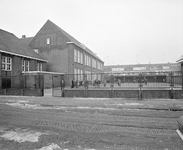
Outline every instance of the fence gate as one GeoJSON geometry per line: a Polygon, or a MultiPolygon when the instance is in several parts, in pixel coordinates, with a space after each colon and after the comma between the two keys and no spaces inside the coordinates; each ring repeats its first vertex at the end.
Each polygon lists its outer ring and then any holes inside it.
{"type": "Polygon", "coordinates": [[[62,91],[63,92],[61,89],[61,78],[62,80],[64,76],[62,75],[52,75],[52,96],[59,97],[63,96],[62,95],[62,91]]]}

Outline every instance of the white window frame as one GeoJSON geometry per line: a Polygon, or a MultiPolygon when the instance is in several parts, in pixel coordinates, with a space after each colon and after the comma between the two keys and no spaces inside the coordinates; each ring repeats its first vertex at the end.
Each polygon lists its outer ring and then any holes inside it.
{"type": "Polygon", "coordinates": [[[80,63],[80,51],[77,51],[77,62],[80,63]]]}
{"type": "Polygon", "coordinates": [[[74,62],[77,62],[77,51],[78,50],[74,49],[74,62]]]}
{"type": "Polygon", "coordinates": [[[2,68],[1,66],[2,70],[5,70],[6,66],[6,63],[5,56],[2,56],[2,68]]]}
{"type": "Polygon", "coordinates": [[[27,59],[26,63],[27,61],[26,68],[27,66],[27,71],[29,71],[29,61],[27,59]]]}
{"type": "Polygon", "coordinates": [[[40,71],[42,71],[42,63],[40,63],[40,67],[39,65],[40,68],[40,71]]]}
{"type": "Polygon", "coordinates": [[[2,70],[8,71],[12,71],[12,58],[10,57],[2,56],[2,66],[5,66],[1,68],[3,69],[2,70]],[[4,60],[4,61],[3,62],[3,60],[4,60]],[[9,61],[8,62],[8,60],[9,60],[9,61]],[[8,68],[8,66],[9,66],[9,67],[8,68]]]}
{"type": "Polygon", "coordinates": [[[22,72],[25,72],[25,61],[26,60],[22,59],[22,72]]]}
{"type": "Polygon", "coordinates": [[[37,71],[39,71],[39,63],[37,61],[37,71]]]}
{"type": "Polygon", "coordinates": [[[42,71],[42,63],[38,62],[37,63],[37,71],[42,71]]]}

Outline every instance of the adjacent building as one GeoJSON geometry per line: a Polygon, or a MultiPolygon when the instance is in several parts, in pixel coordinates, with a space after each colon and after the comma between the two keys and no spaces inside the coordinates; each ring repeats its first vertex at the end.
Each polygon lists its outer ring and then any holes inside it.
{"type": "Polygon", "coordinates": [[[22,76],[25,72],[34,71],[46,71],[46,64],[47,60],[42,57],[35,52],[28,46],[24,44],[22,45],[20,42],[19,38],[18,38],[13,34],[6,31],[0,29],[0,89],[7,88],[12,88],[23,87],[24,82],[23,84],[22,76]]]}
{"type": "Polygon", "coordinates": [[[178,63],[159,63],[157,64],[141,64],[123,65],[112,65],[106,66],[104,67],[105,79],[108,80],[111,73],[112,74],[117,78],[115,79],[119,79],[123,82],[137,82],[141,76],[142,76],[148,80],[148,82],[164,82],[169,79],[166,77],[173,73],[174,76],[177,76],[178,79],[180,75],[181,77],[181,65],[178,63]]]}
{"type": "Polygon", "coordinates": [[[174,71],[181,71],[181,65],[178,63],[159,63],[157,64],[140,64],[124,65],[109,65],[104,67],[104,72],[107,73],[136,73],[142,72],[155,73],[169,72],[174,71]]]}

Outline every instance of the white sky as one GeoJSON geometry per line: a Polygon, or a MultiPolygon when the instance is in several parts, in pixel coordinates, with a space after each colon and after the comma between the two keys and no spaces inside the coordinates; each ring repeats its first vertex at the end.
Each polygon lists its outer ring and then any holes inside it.
{"type": "Polygon", "coordinates": [[[79,41],[84,44],[101,58],[105,63],[107,65],[146,63],[159,63],[176,62],[183,54],[183,0],[0,0],[0,28],[13,33],[18,37],[20,37],[24,34],[28,37],[33,36],[36,34],[48,19],[53,22],[79,41]]]}

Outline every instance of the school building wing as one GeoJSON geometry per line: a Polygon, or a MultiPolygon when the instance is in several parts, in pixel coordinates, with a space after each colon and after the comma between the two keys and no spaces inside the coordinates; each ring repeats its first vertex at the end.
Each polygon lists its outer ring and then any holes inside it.
{"type": "MultiPolygon", "coordinates": [[[[48,20],[38,32],[32,39],[30,37],[29,39],[25,38],[20,39],[22,43],[26,44],[27,42],[30,47],[36,51],[43,57],[48,60],[47,65],[47,71],[52,72],[57,72],[64,73],[67,75],[69,75],[68,82],[71,83],[71,80],[83,80],[84,74],[86,74],[90,75],[93,73],[102,73],[103,71],[104,62],[93,52],[83,44],[70,35],[62,29],[55,24],[49,20],[48,20]]],[[[93,79],[96,78],[100,79],[101,77],[96,75],[93,79]]]]}

